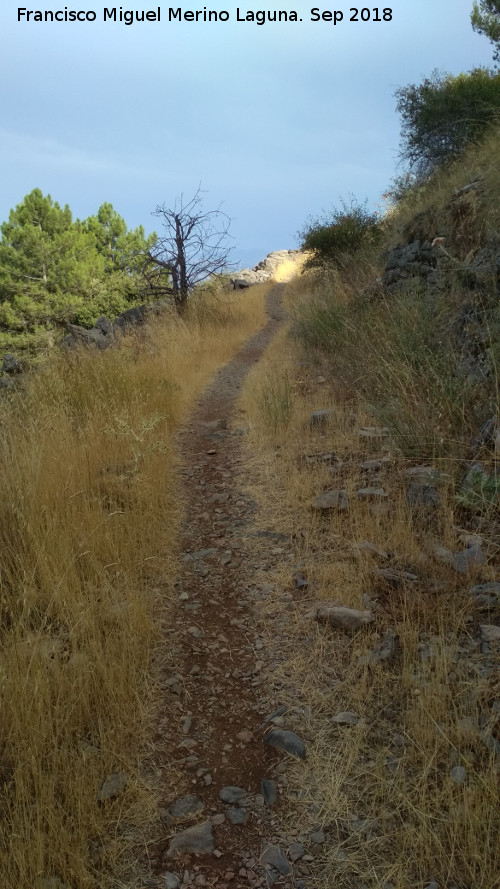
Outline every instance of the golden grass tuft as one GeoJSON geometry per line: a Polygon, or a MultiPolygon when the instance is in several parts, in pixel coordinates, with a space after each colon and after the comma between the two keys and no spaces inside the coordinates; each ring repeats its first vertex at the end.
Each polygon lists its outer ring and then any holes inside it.
{"type": "Polygon", "coordinates": [[[265,320],[263,287],[244,293],[199,298],[182,320],[172,314],[123,339],[119,347],[105,352],[58,353],[30,377],[23,390],[3,402],[0,444],[0,704],[0,779],[4,801],[0,818],[0,868],[2,889],[37,886],[37,880],[51,878],[72,889],[117,887],[133,877],[133,864],[125,854],[150,819],[157,802],[144,765],[144,742],[158,704],[151,664],[152,650],[161,643],[161,622],[168,623],[169,600],[175,569],[179,514],[174,433],[211,376],[265,320]],[[97,795],[105,779],[115,771],[127,774],[127,787],[114,799],[98,802],[97,795]]]}

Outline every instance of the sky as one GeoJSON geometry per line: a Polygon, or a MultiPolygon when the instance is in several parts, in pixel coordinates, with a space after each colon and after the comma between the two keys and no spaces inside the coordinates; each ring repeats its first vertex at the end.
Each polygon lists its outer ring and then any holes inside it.
{"type": "MultiPolygon", "coordinates": [[[[339,1],[317,7],[301,2],[268,4],[271,10],[295,11],[300,21],[265,22],[246,21],[246,13],[263,9],[265,4],[251,1],[238,7],[228,0],[207,0],[206,10],[229,12],[229,21],[169,21],[169,5],[160,5],[160,21],[125,23],[104,18],[104,9],[157,11],[154,1],[113,7],[81,5],[75,0],[33,0],[33,10],[81,10],[95,13],[95,21],[27,21],[10,0],[0,0],[0,171],[0,222],[34,187],[71,209],[75,217],[84,218],[109,201],[132,228],[142,224],[148,233],[159,226],[152,214],[157,205],[173,206],[178,194],[190,198],[201,184],[206,210],[221,206],[231,219],[232,259],[238,268],[256,263],[272,250],[297,248],[297,233],[307,222],[354,196],[372,209],[383,209],[382,195],[397,171],[400,120],[395,108],[395,88],[420,81],[436,68],[454,74],[493,62],[489,40],[473,32],[470,23],[471,0],[393,0],[390,7],[357,7],[370,21],[349,21],[356,8],[339,1]],[[343,11],[343,22],[311,21],[311,9],[343,11]],[[391,21],[373,21],[377,11],[392,10],[391,21]]],[[[205,8],[193,4],[180,7],[183,12],[205,8]]]]}

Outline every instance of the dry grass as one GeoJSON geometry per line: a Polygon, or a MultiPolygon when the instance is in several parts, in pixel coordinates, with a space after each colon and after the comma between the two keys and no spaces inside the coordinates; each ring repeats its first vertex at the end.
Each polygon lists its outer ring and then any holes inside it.
{"type": "Polygon", "coordinates": [[[324,846],[315,848],[312,881],[315,889],[413,888],[426,886],[433,877],[440,887],[491,889],[500,886],[498,769],[491,738],[498,715],[498,650],[481,647],[478,624],[490,622],[493,616],[475,611],[465,591],[474,582],[494,579],[498,571],[498,533],[487,541],[488,562],[479,574],[463,578],[431,556],[434,542],[461,549],[452,484],[444,478],[440,488],[441,503],[434,516],[412,520],[404,499],[406,483],[400,472],[406,465],[389,439],[363,443],[358,428],[375,422],[343,388],[333,389],[283,333],[249,378],[242,400],[251,429],[247,456],[253,460],[254,493],[262,506],[258,524],[292,536],[295,568],[308,578],[308,590],[294,590],[289,565],[264,578],[275,585],[268,599],[263,626],[267,629],[277,701],[288,704],[287,727],[294,728],[308,741],[308,759],[287,770],[290,824],[301,836],[321,825],[329,836],[324,846]],[[356,609],[368,605],[367,594],[376,613],[376,623],[352,636],[315,623],[309,614],[313,602],[337,600],[356,609]],[[365,539],[392,554],[387,565],[416,574],[419,580],[396,589],[383,584],[374,573],[380,565],[374,556],[353,553],[353,545],[365,539]],[[346,487],[350,496],[349,512],[324,515],[310,509],[312,499],[324,489],[346,487]],[[393,662],[368,665],[362,661],[389,631],[398,635],[400,650],[393,662]],[[389,495],[387,508],[357,500],[356,489],[367,485],[382,485],[389,495]],[[305,466],[302,456],[331,452],[343,461],[335,474],[325,465],[305,466]],[[325,430],[310,429],[310,411],[330,407],[332,414],[325,430]],[[364,720],[356,726],[335,724],[331,717],[342,711],[352,711],[364,720]],[[365,473],[359,464],[376,456],[390,460],[380,473],[365,473]],[[464,784],[453,783],[451,768],[464,765],[468,773],[464,784]]]}
{"type": "Polygon", "coordinates": [[[182,321],[171,315],[123,341],[120,348],[101,353],[58,354],[31,376],[24,390],[3,403],[0,449],[0,692],[2,717],[0,727],[0,780],[4,788],[0,822],[0,868],[2,889],[25,889],[46,885],[84,889],[129,885],[134,866],[125,853],[151,815],[156,799],[140,760],[146,733],[158,702],[150,669],[153,646],[159,641],[160,619],[168,620],[169,594],[175,566],[179,508],[176,498],[175,431],[212,374],[264,322],[264,288],[253,288],[249,293],[198,300],[182,321]],[[99,803],[96,796],[105,778],[115,771],[127,774],[127,788],[114,799],[99,803]]]}

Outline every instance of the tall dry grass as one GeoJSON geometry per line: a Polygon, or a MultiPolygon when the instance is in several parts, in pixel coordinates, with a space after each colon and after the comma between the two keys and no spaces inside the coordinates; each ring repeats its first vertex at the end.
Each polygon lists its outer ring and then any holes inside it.
{"type": "Polygon", "coordinates": [[[269,589],[262,624],[273,666],[276,703],[288,704],[287,725],[307,739],[307,760],[288,769],[284,792],[289,801],[289,827],[300,837],[321,825],[327,836],[325,845],[313,847],[312,874],[306,878],[317,889],[341,886],[347,889],[412,889],[429,886],[489,889],[500,886],[498,765],[493,738],[498,717],[499,650],[482,646],[479,623],[494,621],[493,616],[476,611],[466,590],[473,582],[493,580],[498,574],[496,537],[486,545],[487,565],[466,579],[433,558],[433,543],[461,549],[459,521],[451,479],[444,476],[439,487],[441,502],[437,511],[425,520],[412,519],[405,501],[406,482],[400,471],[408,465],[392,440],[362,440],[358,428],[375,423],[349,391],[325,380],[325,370],[311,362],[283,332],[248,379],[242,400],[249,424],[248,459],[253,465],[252,495],[260,502],[259,525],[291,536],[294,559],[261,577],[269,589]],[[310,614],[313,603],[335,600],[353,608],[375,607],[376,622],[351,636],[316,623],[310,614]],[[321,514],[311,509],[313,498],[323,490],[340,487],[348,491],[351,503],[347,513],[321,514]],[[363,660],[389,631],[398,635],[400,648],[393,661],[368,664],[363,660]],[[414,572],[420,580],[395,589],[376,580],[377,567],[414,572]],[[387,505],[358,500],[356,490],[367,485],[382,486],[388,493],[387,505]],[[392,555],[385,563],[352,547],[366,540],[392,555]],[[328,407],[332,412],[326,428],[310,428],[310,411],[328,407]],[[331,718],[348,710],[362,718],[358,725],[337,725],[331,718]],[[333,473],[327,463],[304,463],[304,455],[334,453],[333,473]],[[363,472],[361,462],[376,458],[388,459],[378,472],[363,472]],[[308,579],[308,590],[294,590],[292,571],[297,569],[308,579]],[[464,783],[453,781],[453,767],[465,767],[464,783]]]}
{"type": "Polygon", "coordinates": [[[126,851],[149,819],[157,800],[143,764],[145,738],[158,703],[151,668],[152,649],[161,642],[158,629],[167,609],[176,562],[176,541],[180,512],[176,488],[175,431],[215,370],[264,322],[264,288],[255,288],[241,296],[224,294],[196,299],[183,320],[170,314],[103,353],[56,354],[31,377],[23,391],[2,402],[0,444],[0,774],[3,802],[0,818],[0,882],[3,889],[130,886],[133,868],[126,851]],[[104,780],[114,772],[126,777],[126,787],[114,799],[97,800],[104,780]]]}

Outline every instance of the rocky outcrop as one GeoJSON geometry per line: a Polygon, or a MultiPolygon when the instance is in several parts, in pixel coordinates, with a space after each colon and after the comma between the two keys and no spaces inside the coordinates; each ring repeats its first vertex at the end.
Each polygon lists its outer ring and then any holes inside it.
{"type": "Polygon", "coordinates": [[[125,333],[129,328],[144,324],[151,314],[159,315],[167,307],[167,301],[132,307],[120,315],[112,322],[104,316],[97,320],[95,327],[89,329],[73,324],[67,323],[68,335],[63,339],[62,344],[65,348],[74,348],[80,345],[90,346],[102,350],[107,349],[117,338],[121,334],[125,333]]]}
{"type": "Polygon", "coordinates": [[[236,273],[230,280],[234,289],[244,289],[252,285],[264,283],[272,278],[274,274],[280,265],[287,260],[294,259],[299,255],[300,251],[296,250],[282,250],[272,252],[268,255],[252,269],[244,269],[236,273]]]}
{"type": "Polygon", "coordinates": [[[439,250],[429,241],[416,240],[406,245],[396,247],[390,251],[387,257],[385,271],[381,279],[381,283],[392,292],[406,290],[418,283],[426,285],[436,283],[437,279],[436,271],[439,257],[439,250]],[[414,279],[420,279],[417,283],[414,279]]]}

